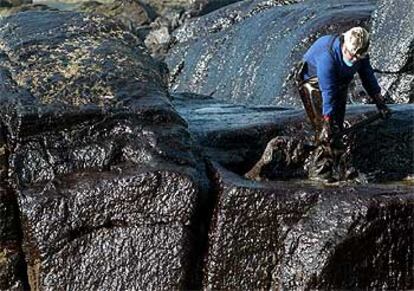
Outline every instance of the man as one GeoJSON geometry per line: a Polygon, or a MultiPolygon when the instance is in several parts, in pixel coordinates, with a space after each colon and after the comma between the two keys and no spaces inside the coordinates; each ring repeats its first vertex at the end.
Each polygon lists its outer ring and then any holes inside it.
{"type": "Polygon", "coordinates": [[[332,135],[342,130],[343,126],[348,91],[348,87],[357,71],[365,89],[374,102],[384,118],[389,116],[390,112],[383,99],[380,88],[376,79],[367,54],[369,43],[369,34],[363,27],[354,27],[340,35],[329,35],[319,38],[308,50],[304,55],[302,65],[297,75],[298,87],[305,108],[311,123],[316,132],[316,139],[324,150],[318,154],[320,158],[316,158],[316,169],[310,176],[321,177],[331,179],[334,164],[342,152],[338,149],[339,154],[335,154],[335,149],[343,148],[341,140],[331,141],[332,135]]]}

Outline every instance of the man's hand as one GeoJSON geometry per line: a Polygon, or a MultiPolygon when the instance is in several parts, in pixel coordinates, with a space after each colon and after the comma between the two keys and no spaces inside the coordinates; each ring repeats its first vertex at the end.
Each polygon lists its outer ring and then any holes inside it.
{"type": "Polygon", "coordinates": [[[379,111],[383,119],[387,119],[391,116],[391,112],[387,105],[384,103],[379,103],[381,104],[377,104],[377,108],[379,111]]]}
{"type": "Polygon", "coordinates": [[[380,94],[379,94],[374,97],[374,101],[378,110],[382,116],[383,119],[387,119],[391,116],[391,112],[387,105],[385,103],[383,96],[380,94]]]}

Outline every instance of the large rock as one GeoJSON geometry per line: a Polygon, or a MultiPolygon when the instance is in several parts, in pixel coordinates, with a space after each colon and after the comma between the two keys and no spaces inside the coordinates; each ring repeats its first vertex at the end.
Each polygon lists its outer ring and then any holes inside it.
{"type": "Polygon", "coordinates": [[[154,6],[160,15],[151,25],[151,29],[146,37],[145,42],[146,45],[152,53],[153,57],[160,59],[164,59],[168,51],[175,41],[175,39],[172,35],[172,32],[179,27],[189,18],[206,14],[229,4],[240,1],[241,0],[198,0],[194,1],[184,0],[172,1],[148,0],[147,2],[154,6]]]}
{"type": "Polygon", "coordinates": [[[414,275],[412,271],[414,267],[414,198],[413,189],[404,185],[358,187],[328,188],[299,181],[291,182],[258,183],[245,180],[215,165],[214,168],[218,198],[209,239],[209,248],[205,273],[204,287],[214,290],[223,289],[309,290],[314,289],[396,289],[401,290],[414,288],[414,275]]]}
{"type": "Polygon", "coordinates": [[[414,12],[414,2],[410,0],[398,1],[389,1],[381,0],[373,16],[372,35],[371,54],[372,64],[381,74],[380,83],[390,96],[394,100],[401,103],[414,102],[414,60],[414,20],[412,16],[414,12]]]}
{"type": "Polygon", "coordinates": [[[1,86],[0,115],[7,136],[9,179],[7,185],[18,198],[23,231],[23,247],[27,264],[30,287],[35,290],[146,289],[189,289],[196,272],[194,246],[198,234],[194,219],[201,201],[205,182],[202,163],[195,152],[184,121],[173,108],[167,96],[164,66],[150,58],[138,38],[101,16],[86,16],[78,13],[26,12],[0,20],[0,82],[1,86]]]}
{"type": "Polygon", "coordinates": [[[170,88],[176,92],[192,92],[228,100],[235,103],[300,106],[300,102],[289,74],[295,62],[301,59],[303,54],[316,38],[327,33],[339,33],[355,25],[365,25],[375,7],[375,1],[368,0],[364,1],[354,0],[340,1],[336,0],[320,1],[312,0],[296,4],[280,6],[279,2],[259,1],[243,1],[190,21],[176,32],[177,43],[170,51],[166,60],[171,73],[170,88]]]}
{"type": "MultiPolygon", "coordinates": [[[[285,136],[300,140],[312,141],[314,133],[307,121],[304,110],[293,110],[272,106],[255,106],[239,105],[218,101],[210,97],[191,94],[173,94],[173,102],[180,113],[188,122],[190,130],[201,146],[206,156],[238,174],[243,174],[250,170],[259,159],[269,141],[277,136],[285,136]]],[[[394,115],[388,120],[380,120],[359,131],[350,138],[350,153],[352,164],[360,173],[363,179],[369,181],[392,180],[399,180],[412,177],[414,173],[414,110],[414,105],[390,105],[394,115]]],[[[354,105],[347,108],[346,120],[350,125],[376,113],[375,105],[354,105]]],[[[274,179],[282,178],[282,174],[292,177],[296,175],[295,173],[289,173],[288,169],[275,169],[281,172],[267,177],[274,179]]],[[[297,174],[303,174],[300,170],[297,174]]]]}

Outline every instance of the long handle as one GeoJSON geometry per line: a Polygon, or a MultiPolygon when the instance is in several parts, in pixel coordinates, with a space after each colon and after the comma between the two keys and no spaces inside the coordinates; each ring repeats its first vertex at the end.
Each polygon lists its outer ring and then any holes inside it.
{"type": "Polygon", "coordinates": [[[332,139],[339,138],[343,136],[353,132],[374,122],[380,119],[382,119],[382,115],[381,113],[377,113],[377,114],[371,116],[358,122],[350,127],[343,130],[337,133],[333,134],[332,139]]]}

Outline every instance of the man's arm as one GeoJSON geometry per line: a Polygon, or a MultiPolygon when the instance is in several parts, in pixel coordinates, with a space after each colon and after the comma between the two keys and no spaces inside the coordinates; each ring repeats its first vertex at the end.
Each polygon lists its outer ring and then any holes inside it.
{"type": "Polygon", "coordinates": [[[330,143],[331,137],[333,132],[332,123],[332,116],[336,110],[335,106],[334,98],[337,93],[338,89],[338,81],[333,60],[330,56],[326,56],[322,61],[318,63],[317,68],[317,74],[319,86],[321,90],[322,96],[322,113],[324,118],[321,131],[318,138],[320,142],[325,143],[330,143]]]}
{"type": "Polygon", "coordinates": [[[372,67],[369,60],[369,55],[367,57],[361,60],[361,65],[358,71],[360,77],[364,88],[367,92],[371,99],[372,99],[383,116],[385,118],[389,117],[390,111],[388,107],[386,106],[385,101],[381,93],[381,89],[376,78],[372,67]]]}
{"type": "Polygon", "coordinates": [[[324,118],[329,119],[335,111],[335,106],[334,97],[337,93],[338,88],[338,83],[333,60],[330,56],[327,56],[317,64],[317,74],[319,86],[321,90],[322,96],[322,105],[323,113],[324,118]]]}

